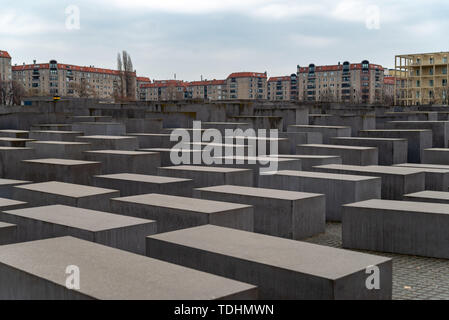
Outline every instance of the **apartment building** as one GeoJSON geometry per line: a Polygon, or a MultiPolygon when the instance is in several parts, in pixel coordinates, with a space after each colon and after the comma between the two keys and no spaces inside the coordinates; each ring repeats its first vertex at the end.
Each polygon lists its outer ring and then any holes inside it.
{"type": "Polygon", "coordinates": [[[153,83],[147,84],[143,84],[141,87],[142,96],[141,94],[141,100],[146,101],[167,101],[182,100],[186,99],[188,83],[181,80],[154,80],[153,83]]]}
{"type": "Polygon", "coordinates": [[[267,99],[271,101],[287,101],[298,100],[298,90],[297,75],[295,74],[290,75],[291,76],[273,77],[269,78],[267,86],[267,99]]]}
{"type": "Polygon", "coordinates": [[[398,96],[395,101],[396,104],[403,105],[442,104],[448,104],[448,86],[449,76],[448,72],[449,64],[448,58],[449,52],[437,52],[435,53],[426,53],[398,55],[395,58],[395,69],[404,75],[405,81],[405,86],[396,86],[398,96]]]}
{"type": "Polygon", "coordinates": [[[384,69],[381,65],[373,64],[366,60],[359,63],[354,63],[346,62],[335,65],[318,66],[311,64],[307,67],[297,67],[298,83],[298,99],[302,101],[344,102],[349,103],[368,103],[370,104],[382,102],[382,91],[384,76],[384,69]]]}
{"type": "Polygon", "coordinates": [[[136,94],[137,100],[145,100],[145,94],[144,90],[143,85],[150,84],[151,84],[151,82],[150,78],[146,77],[136,77],[136,94]]]}
{"type": "MultiPolygon", "coordinates": [[[[21,83],[30,94],[39,95],[58,95],[66,97],[93,97],[105,99],[110,99],[114,94],[114,90],[119,90],[123,78],[123,74],[116,70],[97,68],[92,66],[88,67],[65,64],[58,63],[56,60],[51,60],[49,63],[33,64],[14,66],[12,68],[13,79],[21,83]]],[[[137,86],[135,73],[129,73],[130,80],[133,92],[137,86]]]]}
{"type": "Polygon", "coordinates": [[[11,57],[7,51],[4,51],[0,50],[0,80],[4,81],[8,81],[12,80],[11,60],[11,57]]]}
{"type": "Polygon", "coordinates": [[[245,72],[238,72],[230,74],[226,80],[227,100],[267,100],[267,73],[245,72]]]}
{"type": "Polygon", "coordinates": [[[195,81],[188,83],[187,90],[188,95],[185,97],[195,99],[203,99],[212,101],[223,100],[227,99],[226,80],[213,80],[195,81]]]}

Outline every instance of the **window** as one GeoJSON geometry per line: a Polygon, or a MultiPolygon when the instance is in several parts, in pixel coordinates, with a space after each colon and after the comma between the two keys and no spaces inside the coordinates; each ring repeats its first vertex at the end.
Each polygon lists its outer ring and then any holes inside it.
{"type": "Polygon", "coordinates": [[[429,86],[432,87],[433,87],[434,83],[434,81],[433,80],[429,80],[429,86]]]}

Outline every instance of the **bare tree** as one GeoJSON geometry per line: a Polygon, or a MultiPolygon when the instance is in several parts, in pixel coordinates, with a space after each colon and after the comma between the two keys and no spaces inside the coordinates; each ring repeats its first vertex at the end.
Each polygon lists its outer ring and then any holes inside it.
{"type": "Polygon", "coordinates": [[[81,98],[97,98],[98,94],[96,90],[91,86],[89,86],[85,79],[81,79],[79,83],[73,82],[68,86],[72,89],[73,89],[77,96],[81,98]]]}
{"type": "Polygon", "coordinates": [[[24,88],[23,87],[19,82],[13,81],[8,81],[0,80],[0,105],[20,105],[23,97],[24,97],[26,93],[24,88]]]}
{"type": "Polygon", "coordinates": [[[122,54],[119,53],[117,57],[117,69],[119,72],[119,80],[116,82],[113,95],[116,101],[134,101],[136,98],[136,79],[131,58],[129,54],[124,50],[123,50],[122,54]]]}

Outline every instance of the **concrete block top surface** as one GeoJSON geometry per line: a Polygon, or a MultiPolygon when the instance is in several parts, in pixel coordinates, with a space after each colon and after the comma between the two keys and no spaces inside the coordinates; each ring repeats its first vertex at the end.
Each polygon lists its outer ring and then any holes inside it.
{"type": "Polygon", "coordinates": [[[402,164],[398,164],[394,166],[407,167],[419,168],[424,170],[428,169],[445,170],[449,170],[449,165],[428,164],[421,164],[409,163],[406,163],[402,164]]]}
{"type": "Polygon", "coordinates": [[[0,179],[0,186],[5,185],[9,185],[22,184],[31,183],[31,181],[14,180],[10,179],[0,179]]]}
{"type": "Polygon", "coordinates": [[[59,145],[88,145],[88,143],[78,142],[60,141],[33,141],[28,143],[31,146],[42,144],[59,145]]]}
{"type": "Polygon", "coordinates": [[[128,181],[141,182],[159,184],[192,181],[191,179],[177,178],[171,177],[167,177],[151,175],[147,175],[127,173],[120,173],[118,174],[100,175],[96,177],[114,180],[121,180],[128,181]]]}
{"type": "Polygon", "coordinates": [[[0,198],[0,208],[4,207],[20,205],[24,205],[27,203],[20,201],[4,198],[0,198]]]}
{"type": "Polygon", "coordinates": [[[397,141],[408,141],[407,139],[397,138],[380,138],[362,137],[334,137],[331,139],[341,140],[345,140],[364,141],[383,141],[387,142],[388,141],[392,142],[397,141]]]}
{"type": "Polygon", "coordinates": [[[54,205],[50,206],[46,206],[13,210],[5,211],[6,214],[12,215],[29,219],[43,221],[49,223],[95,232],[149,223],[154,223],[155,221],[137,218],[109,213],[61,205],[54,205]]]}
{"type": "Polygon", "coordinates": [[[41,133],[56,134],[60,135],[67,134],[77,134],[81,135],[84,133],[80,131],[65,131],[45,130],[33,130],[29,132],[32,133],[41,133]]]}
{"type": "Polygon", "coordinates": [[[449,121],[429,121],[425,120],[427,121],[389,121],[389,123],[403,123],[420,124],[429,124],[444,123],[448,123],[449,125],[449,121]]]}
{"type": "Polygon", "coordinates": [[[220,159],[231,160],[249,162],[254,162],[252,163],[261,162],[284,162],[288,163],[289,162],[293,162],[298,159],[288,158],[277,158],[276,156],[268,155],[266,156],[230,156],[214,157],[212,158],[220,159]]]}
{"type": "Polygon", "coordinates": [[[360,130],[363,132],[432,132],[431,130],[427,129],[373,129],[369,130],[360,130]]]}
{"type": "Polygon", "coordinates": [[[6,129],[5,129],[4,130],[0,130],[0,133],[29,133],[29,131],[23,130],[6,129]]]}
{"type": "Polygon", "coordinates": [[[119,125],[123,125],[122,123],[114,122],[105,122],[95,121],[93,122],[76,122],[72,124],[75,125],[79,124],[88,125],[93,125],[104,126],[119,125]]]}
{"type": "Polygon", "coordinates": [[[179,166],[160,167],[163,169],[178,170],[194,171],[199,172],[206,172],[223,173],[244,172],[251,170],[249,169],[230,168],[222,167],[202,166],[179,165],[179,166]]]}
{"type": "Polygon", "coordinates": [[[103,154],[122,155],[136,156],[141,155],[147,155],[156,154],[156,152],[135,151],[119,150],[95,150],[93,151],[85,151],[85,153],[90,154],[103,154]]]}
{"type": "Polygon", "coordinates": [[[320,128],[333,129],[337,129],[350,128],[352,127],[342,126],[329,126],[311,125],[289,125],[289,127],[300,128],[320,128]]]}
{"type": "Polygon", "coordinates": [[[234,210],[252,207],[252,206],[233,203],[191,198],[159,194],[152,193],[154,194],[149,194],[126,197],[112,199],[115,201],[140,204],[181,210],[204,213],[213,213],[234,210]]]}
{"type": "MultiPolygon", "coordinates": [[[[0,146],[0,151],[10,151],[27,150],[33,150],[33,148],[25,147],[8,147],[0,146]]],[[[29,142],[32,143],[36,143],[34,142],[29,142]]]]}
{"type": "Polygon", "coordinates": [[[249,125],[249,123],[239,122],[203,122],[203,124],[212,125],[249,125]]]}
{"type": "Polygon", "coordinates": [[[431,151],[444,152],[449,152],[449,148],[428,148],[423,150],[427,151],[431,151]]]}
{"type": "Polygon", "coordinates": [[[7,228],[16,227],[16,225],[2,222],[0,220],[0,229],[3,228],[7,228]]]}
{"type": "Polygon", "coordinates": [[[193,150],[189,148],[181,148],[183,149],[175,148],[141,148],[143,149],[139,149],[139,151],[148,152],[202,152],[202,150],[193,150]]]}
{"type": "Polygon", "coordinates": [[[392,259],[383,257],[308,243],[276,237],[210,225],[191,228],[151,236],[147,237],[162,241],[175,243],[187,247],[191,247],[209,252],[220,254],[275,267],[334,280],[364,270],[369,266],[389,261],[392,259]]]}
{"type": "Polygon", "coordinates": [[[275,175],[284,176],[301,177],[308,178],[325,179],[329,180],[346,181],[351,181],[355,182],[360,181],[380,179],[380,178],[369,176],[343,174],[325,173],[319,172],[297,171],[287,170],[282,170],[275,173],[275,175]]]}
{"type": "Polygon", "coordinates": [[[141,136],[158,137],[171,137],[171,134],[169,133],[163,134],[165,133],[129,133],[126,135],[131,136],[141,136]]]}
{"type": "Polygon", "coordinates": [[[424,171],[418,168],[410,168],[391,166],[365,166],[347,165],[332,164],[328,165],[317,166],[313,168],[322,169],[347,170],[348,171],[361,172],[374,173],[385,174],[406,175],[419,173],[424,171]]]}
{"type": "Polygon", "coordinates": [[[447,168],[436,167],[434,168],[422,166],[416,166],[398,165],[394,165],[394,167],[411,168],[413,168],[419,170],[423,172],[432,173],[440,173],[444,174],[445,173],[449,173],[449,166],[447,166],[447,168]]]}
{"type": "MultiPolygon", "coordinates": [[[[344,205],[344,207],[364,208],[385,210],[386,213],[394,211],[402,211],[410,214],[413,212],[435,214],[440,214],[449,215],[449,204],[433,203],[421,202],[403,201],[389,200],[373,199],[371,200],[363,201],[355,203],[344,205]]],[[[411,194],[417,196],[422,192],[417,192],[419,193],[411,194]]],[[[434,192],[432,191],[423,191],[426,192],[434,192]]]]}
{"type": "Polygon", "coordinates": [[[246,196],[265,198],[279,199],[284,200],[298,200],[320,196],[322,196],[321,194],[309,193],[302,192],[288,191],[274,189],[260,188],[239,186],[229,185],[220,185],[222,186],[217,186],[201,188],[195,189],[195,190],[220,193],[235,194],[246,196]]]}
{"type": "Polygon", "coordinates": [[[150,258],[72,237],[57,238],[0,246],[0,263],[4,264],[65,287],[67,275],[65,273],[67,266],[76,264],[81,271],[82,277],[80,289],[81,293],[96,299],[119,300],[125,299],[136,300],[178,300],[211,299],[224,298],[240,292],[254,289],[254,286],[150,258]]]}
{"type": "Polygon", "coordinates": [[[49,158],[45,158],[47,159],[38,159],[26,160],[22,160],[22,162],[31,163],[51,164],[55,165],[70,166],[75,166],[91,164],[100,164],[100,162],[86,161],[79,160],[65,159],[49,158]]]}
{"type": "Polygon", "coordinates": [[[92,135],[90,136],[80,136],[76,138],[79,139],[97,139],[102,140],[122,140],[131,139],[135,139],[135,137],[127,136],[119,136],[101,135],[92,135]]]}
{"type": "Polygon", "coordinates": [[[302,145],[297,145],[301,147],[305,147],[324,148],[336,149],[349,150],[357,150],[361,151],[368,150],[374,150],[378,148],[372,147],[368,147],[350,146],[340,145],[320,144],[304,144],[302,145]]]}
{"type": "Polygon", "coordinates": [[[238,136],[225,136],[225,140],[226,138],[243,139],[249,140],[264,141],[288,141],[288,138],[283,138],[265,137],[256,137],[238,136]]]}
{"type": "Polygon", "coordinates": [[[80,198],[85,197],[96,195],[112,193],[118,192],[119,191],[108,189],[88,186],[54,181],[46,182],[25,185],[15,186],[15,188],[18,188],[32,191],[56,194],[64,196],[80,198]]]}
{"type": "Polygon", "coordinates": [[[449,202],[449,192],[437,191],[431,191],[427,190],[429,191],[423,191],[405,195],[407,197],[425,198],[429,199],[433,199],[448,200],[449,202]]]}
{"type": "Polygon", "coordinates": [[[21,138],[7,137],[0,137],[0,141],[18,142],[28,142],[37,141],[34,139],[21,138]]]}
{"type": "Polygon", "coordinates": [[[297,159],[337,159],[341,158],[340,156],[332,155],[295,155],[282,154],[278,155],[270,155],[270,157],[288,158],[297,159]]]}

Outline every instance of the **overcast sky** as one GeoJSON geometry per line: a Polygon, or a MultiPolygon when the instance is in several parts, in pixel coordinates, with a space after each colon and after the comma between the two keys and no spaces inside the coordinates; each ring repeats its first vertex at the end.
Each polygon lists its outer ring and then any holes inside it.
{"type": "Polygon", "coordinates": [[[358,62],[364,59],[389,67],[394,66],[394,55],[402,53],[444,51],[449,50],[447,32],[449,25],[449,1],[445,0],[295,0],[124,0],[20,1],[0,0],[0,50],[7,50],[13,58],[13,64],[31,63],[35,58],[39,63],[55,59],[59,62],[108,68],[116,68],[116,54],[124,48],[130,54],[139,75],[157,79],[171,79],[176,72],[178,79],[199,80],[201,76],[208,79],[220,79],[235,71],[267,71],[270,76],[287,75],[296,72],[296,65],[321,64],[334,64],[345,61],[358,62]],[[76,28],[76,16],[71,4],[80,10],[80,29],[76,28]]]}

